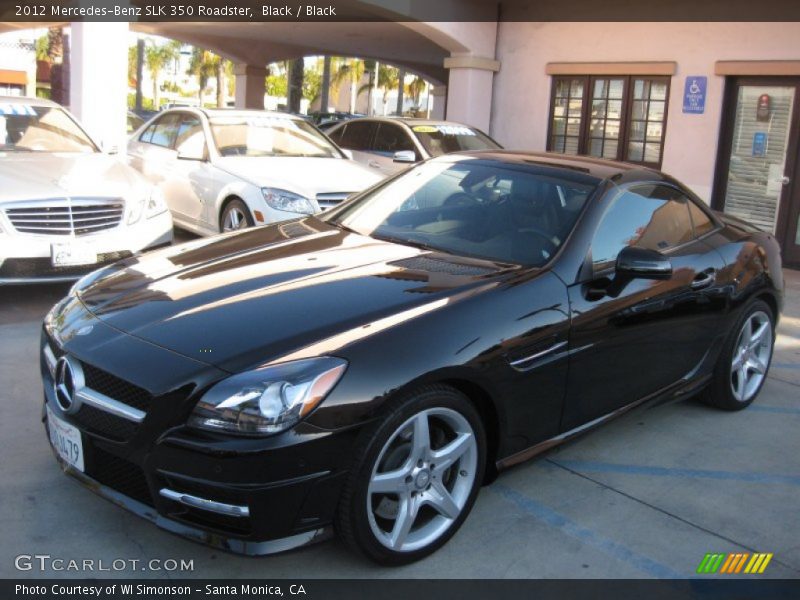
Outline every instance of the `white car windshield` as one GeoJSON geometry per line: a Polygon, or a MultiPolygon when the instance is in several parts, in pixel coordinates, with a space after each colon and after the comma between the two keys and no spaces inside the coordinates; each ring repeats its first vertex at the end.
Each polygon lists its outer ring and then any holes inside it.
{"type": "Polygon", "coordinates": [[[466,158],[453,161],[433,160],[411,169],[382,186],[322,218],[337,226],[379,239],[460,255],[541,267],[552,258],[567,238],[587,200],[600,182],[595,177],[550,166],[520,165],[485,159],[466,158]]]}
{"type": "Polygon", "coordinates": [[[70,116],[62,108],[45,106],[35,106],[18,103],[0,103],[0,152],[47,152],[70,153],[91,153],[100,151],[70,116]]]}
{"type": "Polygon", "coordinates": [[[338,149],[310,124],[302,120],[273,115],[263,116],[235,116],[215,117],[210,119],[211,129],[217,149],[221,156],[238,156],[261,157],[269,156],[338,158],[342,156],[338,149]]]}

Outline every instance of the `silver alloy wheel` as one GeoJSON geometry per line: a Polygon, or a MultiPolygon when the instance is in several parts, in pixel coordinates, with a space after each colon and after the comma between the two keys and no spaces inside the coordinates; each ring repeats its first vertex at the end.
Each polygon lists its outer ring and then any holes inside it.
{"type": "Polygon", "coordinates": [[[246,216],[242,210],[235,206],[229,209],[226,213],[223,222],[223,232],[228,232],[237,230],[247,228],[248,224],[246,216]]]}
{"type": "Polygon", "coordinates": [[[469,497],[475,481],[478,456],[476,437],[470,424],[462,414],[447,408],[433,408],[419,412],[404,423],[394,432],[381,450],[372,472],[366,500],[369,523],[373,533],[381,544],[395,551],[408,552],[423,548],[439,539],[451,526],[461,513],[469,497]],[[402,464],[398,466],[389,465],[389,470],[382,470],[391,461],[402,464]],[[393,507],[393,515],[387,514],[386,504],[393,507]],[[435,446],[431,442],[433,436],[442,443],[435,446]]]}
{"type": "Polygon", "coordinates": [[[767,372],[772,351],[772,325],[769,317],[764,311],[756,311],[746,319],[738,336],[731,365],[730,382],[733,395],[738,402],[745,402],[751,399],[758,390],[767,372]]]}

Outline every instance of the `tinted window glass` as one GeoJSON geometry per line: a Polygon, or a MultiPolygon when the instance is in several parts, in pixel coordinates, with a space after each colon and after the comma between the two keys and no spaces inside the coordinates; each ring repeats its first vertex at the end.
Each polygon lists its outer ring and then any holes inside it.
{"type": "Polygon", "coordinates": [[[379,123],[373,149],[374,151],[383,153],[390,155],[398,151],[416,151],[413,143],[404,130],[399,126],[388,123],[379,123]]]}
{"type": "Polygon", "coordinates": [[[692,201],[688,201],[690,212],[694,227],[695,235],[697,238],[714,229],[714,224],[705,212],[692,201]]]}
{"type": "Polygon", "coordinates": [[[345,148],[355,150],[369,150],[373,131],[376,128],[374,123],[354,121],[347,124],[346,130],[341,138],[340,145],[345,148]]]}
{"type": "Polygon", "coordinates": [[[346,129],[347,125],[345,125],[332,132],[326,132],[331,140],[340,145],[341,145],[341,139],[346,129]]]}
{"type": "Polygon", "coordinates": [[[173,146],[177,134],[179,115],[166,115],[157,121],[150,141],[152,144],[169,148],[173,146]]]}
{"type": "Polygon", "coordinates": [[[65,111],[56,107],[40,106],[18,103],[0,104],[0,152],[63,152],[88,153],[97,151],[95,145],[65,111]]]}
{"type": "Polygon", "coordinates": [[[479,130],[463,125],[448,123],[432,125],[412,125],[412,131],[424,148],[433,158],[444,154],[461,151],[473,151],[499,149],[499,145],[479,130]]]}
{"type": "Polygon", "coordinates": [[[593,263],[598,268],[603,268],[614,262],[620,251],[627,246],[641,247],[663,252],[693,239],[693,233],[686,199],[674,189],[664,186],[648,185],[625,191],[615,199],[605,215],[594,237],[591,250],[593,263]]]}
{"type": "Polygon", "coordinates": [[[471,160],[462,160],[454,162],[433,161],[414,168],[330,216],[332,223],[340,223],[362,234],[403,244],[437,249],[454,255],[485,258],[502,262],[538,266],[545,264],[552,258],[571,231],[586,200],[596,187],[597,179],[563,170],[507,168],[500,164],[486,164],[471,160]]]}
{"type": "Polygon", "coordinates": [[[176,137],[175,148],[178,152],[191,156],[203,156],[205,149],[205,137],[202,125],[200,119],[192,115],[183,115],[179,124],[176,137]]]}
{"type": "Polygon", "coordinates": [[[144,132],[140,135],[139,141],[146,143],[151,143],[153,133],[155,129],[156,125],[155,123],[147,127],[144,132]]]}

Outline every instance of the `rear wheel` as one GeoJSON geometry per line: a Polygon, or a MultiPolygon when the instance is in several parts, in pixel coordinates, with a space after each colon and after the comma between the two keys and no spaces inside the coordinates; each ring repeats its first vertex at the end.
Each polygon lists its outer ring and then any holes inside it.
{"type": "Polygon", "coordinates": [[[749,304],[743,311],[736,325],[724,346],[714,374],[714,378],[705,396],[707,403],[725,410],[740,410],[750,405],[759,393],[766,379],[772,356],[774,341],[774,317],[771,309],[764,301],[756,300],[749,304]]]}
{"type": "Polygon", "coordinates": [[[343,493],[337,517],[337,530],[346,543],[376,562],[395,565],[409,563],[429,555],[447,542],[465,520],[473,505],[483,478],[485,459],[485,434],[479,415],[467,397],[453,388],[437,385],[423,388],[399,401],[385,419],[363,434],[355,454],[356,462],[343,493]]]}
{"type": "Polygon", "coordinates": [[[220,232],[229,232],[247,228],[254,226],[254,221],[249,209],[243,201],[235,198],[226,204],[220,219],[220,232]]]}

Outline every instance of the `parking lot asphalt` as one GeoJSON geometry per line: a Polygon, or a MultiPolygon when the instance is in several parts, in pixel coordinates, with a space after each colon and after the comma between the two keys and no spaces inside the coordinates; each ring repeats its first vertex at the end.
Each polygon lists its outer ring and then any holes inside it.
{"type": "Polygon", "coordinates": [[[38,369],[38,338],[42,317],[70,286],[0,287],[0,399],[2,403],[0,481],[2,491],[0,577],[43,577],[39,571],[16,571],[15,557],[22,554],[45,554],[55,558],[111,560],[193,559],[193,572],[142,571],[131,568],[107,572],[47,571],[43,576],[255,578],[303,577],[522,578],[602,578],[691,577],[706,553],[767,552],[775,554],[763,577],[799,578],[800,570],[800,271],[787,271],[786,307],[779,328],[771,374],[756,404],[739,413],[723,413],[692,401],[635,411],[571,443],[502,474],[495,483],[481,490],[474,510],[459,533],[442,549],[424,561],[397,569],[377,567],[349,552],[336,540],[274,557],[250,558],[231,555],[178,538],[96,496],[62,474],[50,450],[40,419],[42,393],[38,369]]]}

